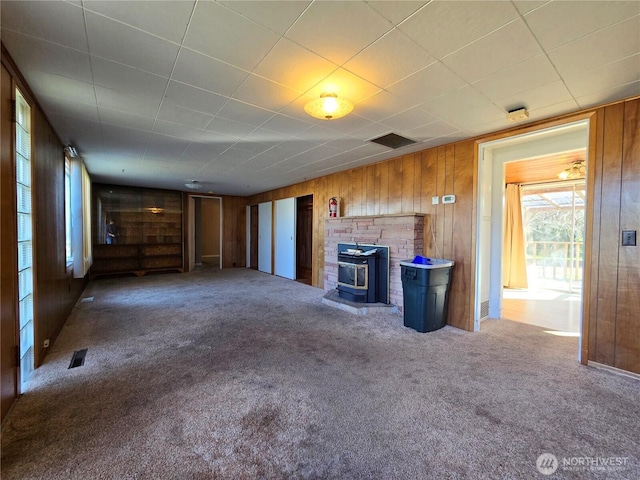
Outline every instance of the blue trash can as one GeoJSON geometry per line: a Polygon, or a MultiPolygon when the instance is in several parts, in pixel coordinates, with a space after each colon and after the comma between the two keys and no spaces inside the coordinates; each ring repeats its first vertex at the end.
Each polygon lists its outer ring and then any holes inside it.
{"type": "Polygon", "coordinates": [[[452,269],[454,265],[454,261],[442,259],[432,259],[425,257],[418,256],[413,259],[400,262],[404,305],[404,325],[420,332],[429,332],[445,327],[448,302],[448,291],[452,269]]]}

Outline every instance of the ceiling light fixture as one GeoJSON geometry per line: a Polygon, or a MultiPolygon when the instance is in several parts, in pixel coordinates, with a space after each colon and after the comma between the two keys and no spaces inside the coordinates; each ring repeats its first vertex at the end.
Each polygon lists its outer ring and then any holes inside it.
{"type": "Polygon", "coordinates": [[[188,183],[185,183],[185,187],[186,187],[193,190],[198,190],[202,188],[202,185],[196,180],[192,180],[188,183]]]}
{"type": "Polygon", "coordinates": [[[562,180],[581,178],[584,177],[586,171],[586,167],[584,164],[584,160],[577,160],[572,162],[570,166],[558,174],[558,178],[562,180]]]}
{"type": "Polygon", "coordinates": [[[307,103],[304,108],[307,113],[315,118],[328,120],[341,118],[350,113],[353,109],[353,104],[345,99],[340,98],[339,99],[335,93],[322,93],[319,99],[313,100],[307,103]]]}

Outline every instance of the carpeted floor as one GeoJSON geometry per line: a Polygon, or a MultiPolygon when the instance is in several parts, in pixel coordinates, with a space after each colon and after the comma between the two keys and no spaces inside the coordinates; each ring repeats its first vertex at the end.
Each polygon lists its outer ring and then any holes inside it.
{"type": "Polygon", "coordinates": [[[508,321],[485,321],[480,333],[469,333],[449,327],[425,335],[403,327],[401,313],[359,317],[321,304],[322,290],[251,270],[233,269],[91,281],[83,296],[94,300],[79,302],[42,367],[35,372],[27,393],[19,399],[2,426],[2,479],[323,479],[640,478],[640,381],[577,364],[577,339],[549,335],[540,328],[508,321]],[[541,453],[552,453],[561,464],[553,476],[541,475],[535,465],[541,453]],[[67,369],[74,350],[89,349],[83,367],[67,369]],[[592,459],[613,457],[623,466],[596,468],[592,459]],[[583,462],[569,470],[562,461],[583,462]]]}

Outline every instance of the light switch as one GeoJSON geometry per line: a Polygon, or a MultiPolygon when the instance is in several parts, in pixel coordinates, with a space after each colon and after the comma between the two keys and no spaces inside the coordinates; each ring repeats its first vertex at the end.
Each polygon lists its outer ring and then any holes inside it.
{"type": "Polygon", "coordinates": [[[636,240],[636,231],[622,231],[622,246],[635,246],[637,245],[636,240]]]}
{"type": "Polygon", "coordinates": [[[432,205],[438,205],[439,203],[439,197],[437,196],[432,196],[432,205]]]}

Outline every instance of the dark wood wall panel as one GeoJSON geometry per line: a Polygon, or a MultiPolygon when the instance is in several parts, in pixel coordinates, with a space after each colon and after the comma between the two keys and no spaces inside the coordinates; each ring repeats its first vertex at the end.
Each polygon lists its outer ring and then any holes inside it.
{"type": "MultiPolygon", "coordinates": [[[[617,303],[615,331],[615,367],[640,373],[640,323],[639,319],[640,301],[640,251],[638,246],[619,246],[618,262],[617,303]]],[[[620,220],[620,230],[639,230],[640,224],[640,127],[640,101],[624,103],[623,145],[620,220]]],[[[619,234],[618,242],[621,243],[619,234]]]]}
{"type": "Polygon", "coordinates": [[[17,266],[16,233],[17,229],[15,212],[16,208],[15,165],[13,158],[13,151],[14,147],[11,114],[12,88],[12,80],[9,72],[2,64],[0,86],[0,122],[0,144],[1,148],[0,171],[0,284],[0,391],[1,397],[0,420],[6,415],[18,394],[17,383],[17,370],[14,352],[18,343],[17,330],[17,266]]]}
{"type": "Polygon", "coordinates": [[[620,228],[620,194],[621,182],[623,114],[625,104],[617,104],[604,109],[604,134],[602,148],[602,202],[599,214],[600,220],[599,236],[601,245],[608,247],[600,250],[598,262],[598,278],[596,339],[594,357],[597,362],[613,365],[614,361],[615,328],[617,295],[617,283],[608,280],[617,277],[618,263],[618,241],[620,228]]]}

